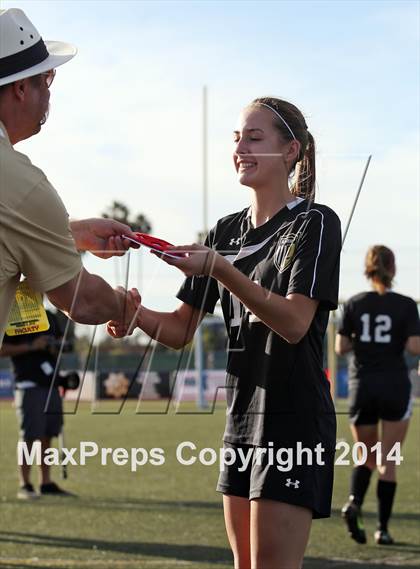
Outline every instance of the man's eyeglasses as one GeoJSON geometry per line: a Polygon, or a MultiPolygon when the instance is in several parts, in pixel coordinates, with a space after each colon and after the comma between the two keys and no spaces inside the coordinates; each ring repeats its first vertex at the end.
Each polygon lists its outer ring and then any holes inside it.
{"type": "Polygon", "coordinates": [[[48,71],[40,74],[41,76],[45,77],[45,81],[47,88],[50,88],[56,74],[56,70],[54,69],[52,69],[48,71]]]}

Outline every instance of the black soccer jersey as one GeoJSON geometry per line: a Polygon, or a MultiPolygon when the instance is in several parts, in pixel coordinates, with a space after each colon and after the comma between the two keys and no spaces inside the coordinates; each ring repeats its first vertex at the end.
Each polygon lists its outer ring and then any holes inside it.
{"type": "Polygon", "coordinates": [[[406,341],[409,336],[420,335],[420,325],[419,316],[416,304],[411,298],[392,292],[388,292],[382,295],[376,292],[372,291],[358,294],[349,299],[344,306],[342,320],[337,333],[352,339],[353,349],[349,369],[350,378],[357,378],[367,374],[379,372],[388,373],[402,372],[407,375],[407,369],[403,355],[406,341]]]}
{"type": "Polygon", "coordinates": [[[340,220],[330,208],[298,198],[275,214],[270,220],[253,229],[248,209],[222,218],[209,233],[206,244],[223,255],[240,271],[269,291],[285,297],[294,292],[319,300],[319,305],[308,332],[298,344],[292,345],[275,333],[242,305],[237,298],[211,277],[187,277],[177,297],[187,303],[208,312],[213,312],[216,302],[220,299],[229,337],[228,359],[226,384],[228,408],[227,423],[224,440],[231,443],[260,445],[271,441],[284,443],[297,441],[324,442],[330,447],[335,445],[335,418],[328,382],[323,371],[322,344],[328,320],[328,311],[337,307],[339,264],[341,244],[340,220]]]}

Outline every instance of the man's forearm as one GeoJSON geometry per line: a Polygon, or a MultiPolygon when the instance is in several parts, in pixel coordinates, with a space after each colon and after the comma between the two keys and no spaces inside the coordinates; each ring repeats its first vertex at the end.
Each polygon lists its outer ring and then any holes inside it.
{"type": "Polygon", "coordinates": [[[69,223],[70,229],[77,248],[80,251],[86,251],[86,244],[83,240],[83,236],[84,220],[70,220],[69,223]]]}
{"type": "Polygon", "coordinates": [[[20,344],[9,344],[5,343],[0,350],[0,357],[13,357],[27,353],[33,350],[30,343],[20,344]]]}
{"type": "Polygon", "coordinates": [[[134,307],[127,304],[127,298],[125,294],[115,290],[100,277],[89,273],[83,268],[78,276],[56,289],[47,292],[47,295],[52,304],[65,313],[74,321],[85,324],[101,324],[110,320],[127,321],[128,318],[134,316],[134,307]]]}
{"type": "Polygon", "coordinates": [[[99,276],[85,273],[82,278],[72,306],[68,312],[70,317],[77,322],[85,324],[101,324],[111,320],[116,320],[121,321],[126,320],[128,307],[125,296],[115,290],[99,276]]]}

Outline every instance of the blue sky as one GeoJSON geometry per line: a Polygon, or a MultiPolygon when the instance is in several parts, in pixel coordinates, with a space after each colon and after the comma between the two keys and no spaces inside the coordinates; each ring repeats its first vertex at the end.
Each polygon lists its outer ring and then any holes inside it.
{"type": "MultiPolygon", "coordinates": [[[[341,295],[343,299],[366,287],[362,274],[363,255],[369,244],[383,242],[396,250],[398,269],[396,290],[419,298],[419,93],[419,3],[410,1],[294,2],[199,2],[130,2],[2,1],[2,7],[22,7],[45,38],[74,42],[80,51],[74,60],[59,69],[52,90],[50,118],[42,133],[18,146],[43,168],[62,196],[70,215],[77,218],[99,215],[113,199],[123,199],[133,210],[145,212],[153,221],[154,233],[176,243],[191,243],[201,227],[201,97],[203,84],[208,85],[209,109],[209,222],[247,205],[250,193],[236,182],[231,159],[231,134],[240,109],[258,95],[273,94],[292,101],[303,110],[318,147],[318,200],[335,208],[345,226],[367,156],[374,156],[343,253],[341,295]]],[[[173,270],[142,252],[133,255],[132,285],[137,284],[141,269],[145,304],[166,309],[174,306],[173,295],[182,279],[173,270]]],[[[111,280],[121,279],[124,260],[103,262],[87,259],[88,266],[111,280]]]]}

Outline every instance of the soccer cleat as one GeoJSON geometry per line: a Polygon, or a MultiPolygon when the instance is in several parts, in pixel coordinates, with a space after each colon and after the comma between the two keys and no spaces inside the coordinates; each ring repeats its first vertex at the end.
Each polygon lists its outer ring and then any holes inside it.
{"type": "Polygon", "coordinates": [[[62,489],[58,485],[53,482],[49,483],[40,485],[40,494],[43,495],[47,495],[65,497],[75,497],[75,494],[72,493],[62,489]]]}
{"type": "Polygon", "coordinates": [[[390,545],[394,544],[394,541],[388,531],[382,530],[379,530],[375,531],[374,536],[375,542],[379,545],[390,545]]]}
{"type": "Polygon", "coordinates": [[[35,491],[31,483],[26,483],[20,487],[17,493],[17,498],[21,500],[35,500],[39,498],[40,496],[35,491]]]}
{"type": "Polygon", "coordinates": [[[367,541],[362,518],[361,512],[361,508],[352,502],[348,502],[341,510],[342,516],[345,521],[350,535],[357,543],[361,544],[365,544],[367,541]]]}

